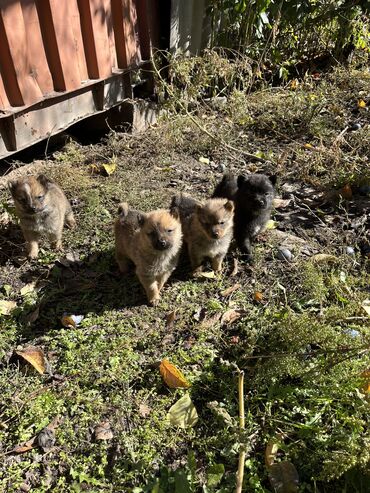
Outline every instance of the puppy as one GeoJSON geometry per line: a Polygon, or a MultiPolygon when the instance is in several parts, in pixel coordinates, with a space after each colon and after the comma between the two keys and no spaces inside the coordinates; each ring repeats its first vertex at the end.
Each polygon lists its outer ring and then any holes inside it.
{"type": "Polygon", "coordinates": [[[184,237],[187,247],[192,269],[194,274],[202,270],[202,264],[206,258],[211,259],[212,269],[217,272],[222,271],[222,263],[228,249],[233,236],[233,227],[234,205],[232,201],[226,199],[218,198],[208,199],[203,205],[190,197],[181,195],[172,198],[171,210],[178,209],[180,216],[184,237]]]}
{"type": "Polygon", "coordinates": [[[222,180],[216,187],[212,197],[224,197],[235,202],[234,231],[234,235],[239,249],[250,259],[252,259],[252,249],[251,244],[253,240],[257,235],[265,230],[266,224],[270,218],[273,200],[275,192],[274,187],[276,183],[276,175],[268,176],[262,174],[240,175],[237,177],[229,174],[223,176],[222,180]]]}
{"type": "Polygon", "coordinates": [[[42,236],[46,236],[52,242],[52,247],[59,250],[62,249],[62,231],[65,222],[71,229],[76,225],[71,206],[60,187],[42,174],[37,176],[27,176],[9,183],[9,188],[15,203],[15,208],[26,243],[27,252],[30,259],[37,258],[39,249],[39,241],[42,236]]]}
{"type": "Polygon", "coordinates": [[[153,305],[157,304],[160,298],[160,292],[163,286],[175,268],[177,264],[182,243],[182,236],[181,225],[176,211],[172,213],[162,209],[144,213],[130,209],[128,203],[121,203],[118,209],[119,216],[116,220],[114,225],[115,237],[115,248],[116,258],[120,271],[124,273],[128,272],[130,261],[135,265],[138,278],[145,290],[149,303],[153,305]]]}

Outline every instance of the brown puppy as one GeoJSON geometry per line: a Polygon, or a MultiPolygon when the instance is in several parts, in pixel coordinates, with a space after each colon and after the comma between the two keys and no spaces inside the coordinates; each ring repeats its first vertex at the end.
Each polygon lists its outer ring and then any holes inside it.
{"type": "Polygon", "coordinates": [[[71,206],[61,188],[43,175],[38,176],[27,176],[9,183],[9,188],[13,197],[17,214],[19,218],[21,227],[26,243],[28,255],[31,259],[37,258],[38,254],[40,237],[46,235],[51,242],[54,249],[62,249],[62,233],[64,222],[71,228],[75,226],[75,221],[71,206]]]}
{"type": "Polygon", "coordinates": [[[202,270],[202,263],[208,257],[211,261],[213,270],[217,272],[222,271],[222,262],[229,248],[233,235],[233,227],[234,205],[232,201],[220,198],[216,198],[208,199],[203,205],[190,197],[182,196],[172,198],[171,210],[179,210],[184,235],[184,239],[187,245],[192,268],[194,274],[202,270]]]}
{"type": "Polygon", "coordinates": [[[176,212],[172,213],[162,209],[146,213],[130,210],[127,203],[121,203],[118,210],[119,216],[115,222],[114,228],[115,232],[115,249],[117,262],[122,273],[126,273],[131,260],[135,265],[137,275],[146,292],[149,304],[156,305],[160,298],[160,292],[163,286],[175,268],[177,264],[182,242],[182,236],[181,225],[176,212]]]}

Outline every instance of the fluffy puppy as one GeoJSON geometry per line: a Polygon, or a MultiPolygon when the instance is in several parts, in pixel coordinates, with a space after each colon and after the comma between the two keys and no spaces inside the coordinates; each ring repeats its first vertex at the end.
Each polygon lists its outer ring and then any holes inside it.
{"type": "Polygon", "coordinates": [[[181,195],[172,198],[171,209],[179,211],[184,237],[187,247],[192,269],[194,274],[202,270],[202,264],[208,257],[211,261],[212,269],[217,272],[222,271],[222,263],[228,249],[233,236],[233,225],[234,205],[232,201],[226,199],[218,198],[208,199],[203,205],[190,197],[181,195]]]}
{"type": "Polygon", "coordinates": [[[118,209],[119,216],[116,220],[114,225],[115,237],[115,252],[120,271],[125,274],[129,268],[130,260],[135,266],[137,275],[145,291],[150,304],[156,305],[160,298],[160,292],[163,286],[175,268],[177,264],[182,242],[182,236],[181,225],[176,211],[172,213],[166,210],[156,210],[148,213],[144,213],[130,209],[128,203],[121,203],[118,209]]]}
{"type": "Polygon", "coordinates": [[[39,249],[39,241],[42,236],[46,236],[51,242],[54,249],[62,249],[62,234],[64,223],[73,228],[76,224],[70,204],[61,188],[42,174],[37,176],[27,176],[9,183],[9,188],[15,203],[15,208],[26,243],[28,257],[32,259],[37,258],[39,249]]]}
{"type": "Polygon", "coordinates": [[[251,259],[252,257],[252,249],[251,244],[254,238],[260,233],[264,231],[267,222],[270,218],[273,200],[275,192],[274,187],[276,183],[276,175],[268,176],[262,174],[240,175],[237,177],[229,174],[223,176],[221,181],[216,187],[212,197],[224,197],[235,202],[234,231],[234,235],[239,249],[251,259]]]}

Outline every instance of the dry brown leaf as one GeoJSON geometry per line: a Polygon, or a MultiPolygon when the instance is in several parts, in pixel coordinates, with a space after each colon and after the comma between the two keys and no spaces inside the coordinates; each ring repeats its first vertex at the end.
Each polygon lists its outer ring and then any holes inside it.
{"type": "Polygon", "coordinates": [[[230,275],[230,277],[232,277],[236,275],[237,275],[238,271],[238,262],[237,258],[234,258],[233,261],[233,269],[230,275]]]}
{"type": "Polygon", "coordinates": [[[201,327],[203,328],[207,328],[211,327],[221,319],[222,314],[219,312],[208,318],[205,318],[201,323],[201,327]]]}
{"type": "Polygon", "coordinates": [[[30,346],[22,350],[16,350],[15,353],[20,356],[33,366],[40,374],[44,374],[48,366],[46,358],[43,351],[39,348],[34,346],[30,346]]]}
{"type": "Polygon", "coordinates": [[[229,325],[233,323],[237,320],[243,315],[244,311],[242,310],[229,309],[222,315],[221,320],[221,324],[224,324],[229,325]]]}
{"type": "Polygon", "coordinates": [[[94,436],[95,440],[109,440],[113,438],[113,432],[112,432],[110,423],[107,421],[106,421],[99,423],[94,429],[94,436]]]}
{"type": "Polygon", "coordinates": [[[237,290],[241,287],[241,284],[237,283],[236,284],[228,288],[221,292],[221,296],[226,297],[228,296],[237,290]]]}
{"type": "Polygon", "coordinates": [[[260,303],[263,301],[263,294],[261,292],[257,291],[254,294],[254,300],[260,303]]]}
{"type": "Polygon", "coordinates": [[[333,255],[327,254],[321,253],[323,254],[317,254],[312,257],[312,260],[317,263],[326,262],[335,262],[339,259],[337,257],[333,255]]]}
{"type": "Polygon", "coordinates": [[[13,448],[10,452],[12,453],[16,453],[18,454],[26,452],[30,450],[36,446],[35,441],[36,441],[36,437],[33,437],[22,445],[19,445],[13,448]]]}
{"type": "Polygon", "coordinates": [[[281,208],[285,208],[286,207],[290,204],[291,200],[292,199],[287,199],[275,198],[273,201],[273,205],[275,209],[281,208]]]}
{"type": "Polygon", "coordinates": [[[160,365],[159,369],[165,383],[171,388],[186,388],[190,387],[190,383],[186,379],[179,369],[176,368],[171,362],[166,359],[163,359],[160,365]]]}
{"type": "Polygon", "coordinates": [[[168,329],[172,329],[174,325],[175,319],[176,321],[176,310],[174,310],[166,315],[166,325],[168,329]]]}
{"type": "Polygon", "coordinates": [[[146,404],[145,403],[141,403],[139,406],[139,415],[144,418],[145,418],[150,415],[151,411],[151,408],[146,404]]]}
{"type": "Polygon", "coordinates": [[[348,184],[347,184],[341,189],[340,194],[344,199],[349,200],[352,198],[352,194],[353,195],[351,186],[348,184]]]}

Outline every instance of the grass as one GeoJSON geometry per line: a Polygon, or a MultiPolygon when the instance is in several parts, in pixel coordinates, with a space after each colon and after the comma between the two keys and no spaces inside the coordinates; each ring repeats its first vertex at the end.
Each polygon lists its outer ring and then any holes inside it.
{"type": "MultiPolygon", "coordinates": [[[[71,492],[90,491],[139,492],[234,491],[240,441],[246,445],[247,459],[245,467],[244,492],[273,492],[263,458],[267,443],[279,436],[280,445],[276,461],[290,460],[298,471],[301,492],[369,491],[369,403],[361,373],[369,368],[369,321],[361,305],[368,296],[368,258],[363,253],[367,222],[356,228],[353,223],[361,218],[369,201],[357,190],[369,180],[366,137],[369,129],[368,112],[356,108],[360,92],[369,90],[369,75],[364,71],[338,69],[317,81],[304,80],[298,88],[263,89],[249,94],[240,88],[229,93],[227,105],[217,109],[197,103],[196,116],[169,113],[154,127],[138,135],[113,133],[100,143],[86,148],[72,141],[44,165],[48,175],[62,185],[73,205],[79,227],[64,234],[64,256],[51,251],[46,242],[36,262],[22,260],[23,244],[6,189],[0,190],[1,244],[0,299],[18,303],[12,314],[1,316],[0,347],[1,366],[0,443],[0,491],[71,492]],[[238,252],[230,251],[223,274],[214,279],[192,280],[185,260],[166,286],[158,308],[146,307],[144,294],[134,274],[121,279],[113,258],[112,222],[121,199],[144,210],[167,206],[172,195],[183,190],[199,198],[209,196],[224,167],[233,171],[278,171],[280,195],[286,198],[292,193],[292,204],[273,213],[283,236],[270,231],[256,245],[255,264],[251,267],[240,260],[237,275],[230,276],[238,252]],[[171,428],[166,421],[167,411],[185,391],[166,388],[157,365],[165,357],[180,368],[192,385],[189,391],[200,417],[196,426],[185,430],[171,428]],[[31,344],[43,348],[55,376],[40,375],[14,357],[14,350],[31,344]],[[14,447],[29,440],[58,416],[55,445],[48,452],[37,447],[22,454],[11,453],[14,447]],[[241,437],[238,431],[237,367],[245,371],[246,429],[241,437]],[[229,145],[268,157],[265,163],[250,162],[198,128],[193,119],[229,145]],[[295,256],[291,263],[278,260],[276,250],[288,233],[305,240],[290,247],[295,256]],[[104,441],[94,439],[94,428],[102,421],[109,421],[114,438],[104,441]],[[92,173],[91,165],[117,161],[117,170],[110,176],[92,173]],[[76,328],[64,328],[60,320],[64,313],[85,316],[76,328]],[[361,128],[334,145],[337,136],[354,119],[361,122],[361,128]],[[221,323],[221,315],[230,309],[242,310],[242,317],[229,325],[221,323]],[[341,186],[351,185],[354,197],[348,201],[340,197],[341,186]],[[315,253],[335,254],[335,261],[315,262],[315,253]],[[33,281],[36,288],[23,295],[21,289],[33,281]],[[221,294],[236,283],[241,284],[229,296],[221,294]],[[344,253],[348,244],[356,250],[354,256],[344,253]],[[254,300],[256,290],[263,294],[262,304],[254,300]],[[169,325],[168,316],[175,310],[175,321],[169,325]],[[210,164],[198,162],[201,156],[209,158],[210,164]]],[[[188,89],[196,100],[196,91],[188,89]]]]}

